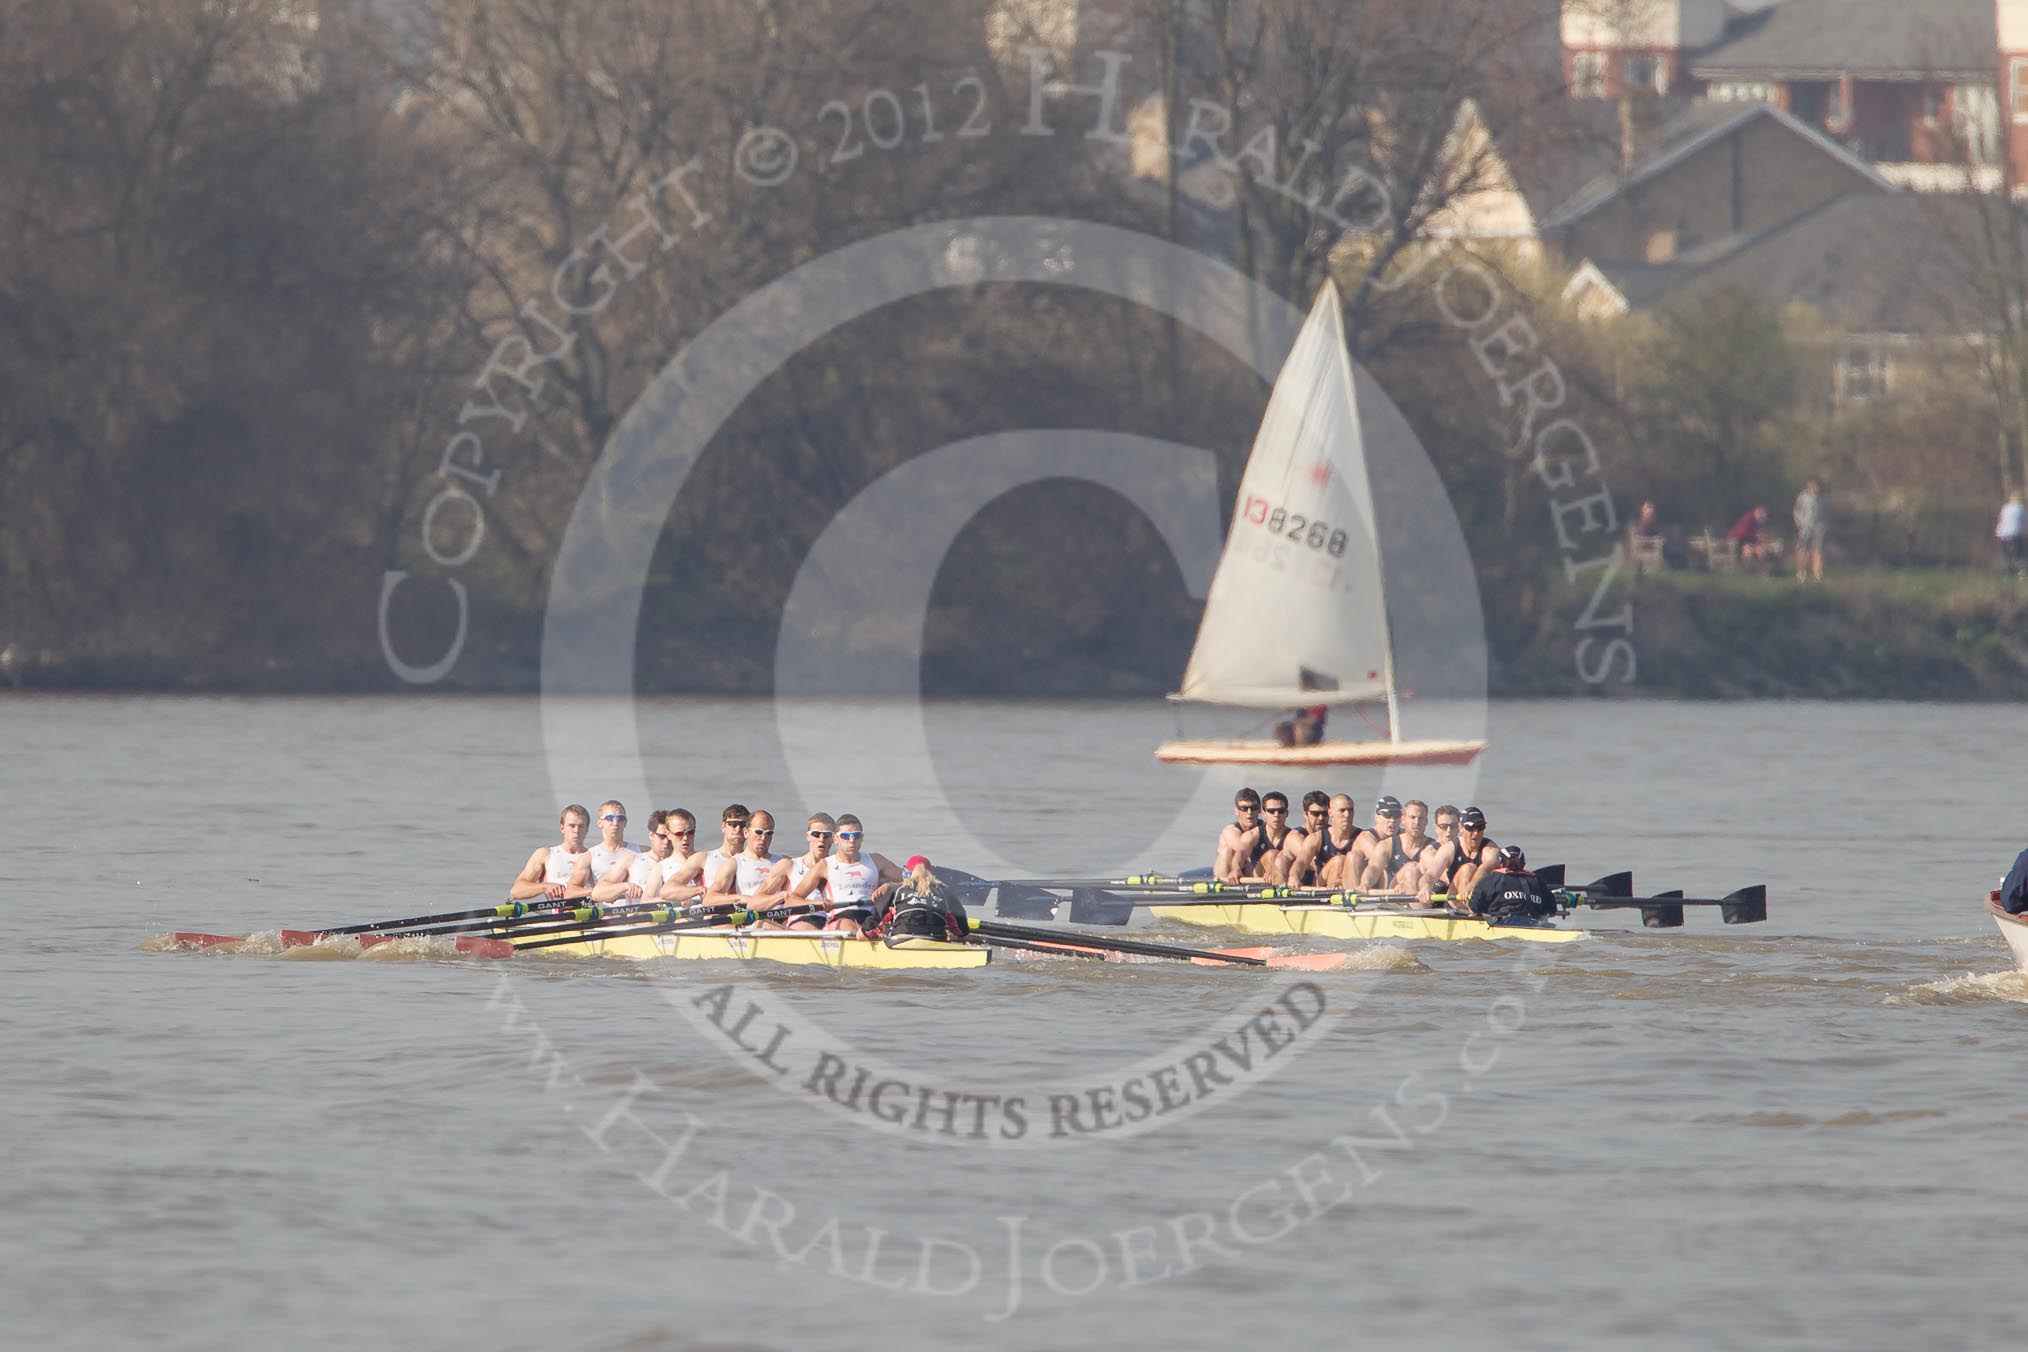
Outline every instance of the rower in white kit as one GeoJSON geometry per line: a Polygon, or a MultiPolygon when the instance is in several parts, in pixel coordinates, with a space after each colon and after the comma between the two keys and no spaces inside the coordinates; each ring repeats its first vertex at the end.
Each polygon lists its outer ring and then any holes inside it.
{"type": "Polygon", "coordinates": [[[883,854],[863,854],[864,826],[854,814],[844,814],[837,819],[837,851],[819,862],[795,885],[794,896],[800,900],[814,896],[821,887],[828,895],[831,907],[828,928],[856,934],[870,921],[877,902],[885,898],[893,886],[904,879],[904,872],[883,854]]]}

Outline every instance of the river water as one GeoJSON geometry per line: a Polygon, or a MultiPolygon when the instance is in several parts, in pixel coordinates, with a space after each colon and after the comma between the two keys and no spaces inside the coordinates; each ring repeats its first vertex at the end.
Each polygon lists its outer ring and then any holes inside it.
{"type": "MultiPolygon", "coordinates": [[[[1171,965],[1002,962],[973,973],[847,973],[710,963],[355,961],[143,951],[143,940],[173,928],[245,933],[452,909],[494,900],[568,797],[595,803],[609,786],[552,783],[537,703],[520,700],[4,698],[5,943],[0,958],[0,1094],[8,1130],[0,1183],[0,1302],[9,1346],[528,1348],[1306,1346],[1602,1347],[2020,1345],[2028,1326],[2013,1276],[2028,1240],[2020,1054],[2028,991],[1977,902],[2021,845],[2020,786],[2002,770],[2028,735],[2020,707],[1497,703],[1481,772],[1391,776],[1386,791],[1484,806],[1496,837],[1582,878],[1631,867],[1641,890],[1770,887],[1771,921],[1728,929],[1708,910],[1673,932],[1605,916],[1579,944],[1358,946],[1353,970],[1320,976],[1171,965]],[[961,1102],[957,1129],[887,1124],[767,1070],[709,1019],[752,1004],[903,1082],[907,1104],[961,1102]],[[1261,1070],[1130,1123],[1090,1095],[1191,1083],[1186,1059],[1278,1005],[1261,1070]]],[[[865,702],[801,708],[824,732],[786,758],[767,702],[669,700],[609,711],[614,752],[640,744],[653,801],[715,815],[732,797],[782,814],[787,842],[809,806],[861,814],[874,850],[1031,875],[1203,863],[1234,783],[1150,763],[1170,716],[1147,705],[939,703],[923,716],[930,766],[907,763],[913,710],[865,702]]],[[[1369,801],[1374,776],[1331,783],[1369,801]]]]}

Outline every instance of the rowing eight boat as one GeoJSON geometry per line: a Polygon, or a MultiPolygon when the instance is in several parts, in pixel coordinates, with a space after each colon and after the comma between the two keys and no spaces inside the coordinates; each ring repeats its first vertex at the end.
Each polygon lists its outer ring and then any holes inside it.
{"type": "Polygon", "coordinates": [[[1563,928],[1548,922],[1515,919],[1497,923],[1440,909],[1351,908],[1328,904],[1283,904],[1265,902],[1224,905],[1151,906],[1151,915],[1200,927],[1236,929],[1246,933],[1270,935],[1298,934],[1337,939],[1523,940],[1532,942],[1563,943],[1587,938],[1587,931],[1563,928]]]}
{"type": "Polygon", "coordinates": [[[988,964],[992,950],[980,945],[909,936],[877,940],[837,932],[703,929],[656,933],[617,934],[608,937],[590,936],[580,942],[550,946],[539,951],[547,955],[633,959],[732,959],[859,969],[899,970],[976,968],[988,964]]]}

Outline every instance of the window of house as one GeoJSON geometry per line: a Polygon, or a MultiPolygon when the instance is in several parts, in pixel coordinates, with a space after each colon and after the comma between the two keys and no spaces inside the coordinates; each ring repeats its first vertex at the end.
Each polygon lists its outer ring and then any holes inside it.
{"type": "Polygon", "coordinates": [[[1854,344],[1840,355],[1835,374],[1835,396],[1839,404],[1859,403],[1881,399],[1888,393],[1892,374],[1891,361],[1885,348],[1868,344],[1854,344]]]}
{"type": "Polygon", "coordinates": [[[1603,98],[1606,94],[1606,57],[1604,53],[1593,51],[1581,51],[1573,54],[1570,93],[1574,98],[1603,98]]]}
{"type": "Polygon", "coordinates": [[[1939,127],[1942,123],[1946,99],[1942,88],[1937,86],[1925,86],[1922,91],[1921,108],[1921,119],[1924,126],[1934,128],[1939,127]]]}
{"type": "Polygon", "coordinates": [[[2028,123],[2028,59],[2016,58],[2009,62],[2009,103],[2012,119],[2016,123],[2028,123]]]}
{"type": "Polygon", "coordinates": [[[1722,81],[1713,83],[1709,88],[1708,99],[1713,102],[1736,103],[1756,102],[1775,103],[1777,99],[1776,87],[1770,83],[1747,81],[1722,81]]]}
{"type": "Polygon", "coordinates": [[[1624,75],[1625,83],[1630,90],[1660,94],[1667,93],[1667,68],[1660,58],[1654,55],[1630,55],[1625,60],[1624,75]]]}
{"type": "Polygon", "coordinates": [[[1826,126],[1839,127],[1845,126],[1850,120],[1850,108],[1846,98],[1845,84],[1841,81],[1829,84],[1826,88],[1825,111],[1826,126]]]}

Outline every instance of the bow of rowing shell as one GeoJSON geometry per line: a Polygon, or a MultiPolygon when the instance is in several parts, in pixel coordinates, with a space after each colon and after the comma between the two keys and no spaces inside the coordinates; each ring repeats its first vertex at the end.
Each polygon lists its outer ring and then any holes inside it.
{"type": "Polygon", "coordinates": [[[2028,974],[2028,916],[2016,915],[2007,912],[1998,904],[1997,893],[1989,894],[1987,907],[2002,935],[2008,943],[2016,969],[2028,974]]]}
{"type": "Polygon", "coordinates": [[[1200,927],[1237,929],[1247,933],[1270,935],[1298,934],[1337,939],[1515,940],[1556,943],[1586,939],[1586,931],[1545,924],[1495,924],[1482,919],[1446,914],[1420,914],[1386,910],[1356,910],[1334,905],[1287,905],[1272,903],[1244,903],[1224,906],[1154,906],[1149,909],[1154,916],[1200,927]]]}

